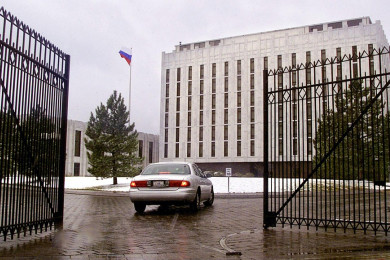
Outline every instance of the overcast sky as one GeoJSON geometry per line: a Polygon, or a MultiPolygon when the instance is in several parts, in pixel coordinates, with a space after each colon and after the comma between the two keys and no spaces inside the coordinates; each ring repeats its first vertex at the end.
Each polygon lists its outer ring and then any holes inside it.
{"type": "Polygon", "coordinates": [[[141,132],[159,134],[159,120],[161,77],[161,55],[163,51],[170,53],[179,42],[186,43],[275,30],[360,17],[370,16],[372,21],[380,20],[388,39],[390,34],[389,0],[355,0],[351,1],[335,0],[318,1],[314,0],[303,1],[251,0],[135,0],[1,0],[2,6],[71,56],[69,110],[69,119],[88,122],[90,115],[101,102],[105,103],[114,90],[123,94],[128,105],[129,77],[129,67],[126,62],[118,53],[121,47],[133,48],[132,73],[131,121],[135,123],[136,129],[141,132]]]}

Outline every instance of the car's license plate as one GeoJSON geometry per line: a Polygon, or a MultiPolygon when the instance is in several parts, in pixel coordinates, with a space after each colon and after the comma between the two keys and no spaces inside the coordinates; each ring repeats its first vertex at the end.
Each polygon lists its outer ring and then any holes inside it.
{"type": "Polygon", "coordinates": [[[153,181],[153,187],[157,187],[162,188],[160,187],[165,187],[165,182],[163,181],[153,181]]]}

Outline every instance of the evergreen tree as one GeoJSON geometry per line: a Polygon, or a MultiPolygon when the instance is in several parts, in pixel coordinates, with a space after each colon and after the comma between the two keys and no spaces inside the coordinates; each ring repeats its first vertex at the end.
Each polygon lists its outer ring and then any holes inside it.
{"type": "Polygon", "coordinates": [[[347,131],[347,130],[364,111],[365,107],[370,107],[344,139],[330,155],[325,164],[323,164],[317,174],[319,178],[353,179],[377,181],[385,181],[388,176],[389,166],[389,115],[385,109],[385,102],[381,97],[374,102],[372,106],[369,105],[379,90],[373,87],[363,86],[362,82],[355,80],[344,93],[339,92],[335,97],[333,109],[326,110],[318,121],[316,136],[314,143],[316,155],[313,159],[315,164],[319,163],[330,150],[334,147],[337,142],[347,131]]]}
{"type": "Polygon", "coordinates": [[[10,112],[0,112],[0,119],[1,123],[0,128],[0,144],[1,166],[2,175],[5,176],[17,172],[25,176],[34,177],[44,177],[46,181],[50,182],[51,177],[58,173],[59,165],[59,159],[55,156],[59,154],[59,142],[58,137],[60,133],[56,133],[56,129],[52,120],[47,115],[45,109],[38,105],[30,109],[30,113],[19,119],[18,126],[16,120],[10,112]]]}
{"type": "Polygon", "coordinates": [[[124,99],[115,90],[108,100],[106,105],[100,104],[95,111],[95,116],[91,113],[90,119],[87,126],[85,144],[88,151],[87,155],[91,167],[87,169],[93,176],[106,178],[113,177],[113,184],[117,184],[117,177],[135,176],[140,170],[139,164],[144,160],[136,156],[138,143],[137,138],[138,134],[134,127],[134,123],[128,126],[129,120],[129,113],[124,103],[124,99]]]}
{"type": "Polygon", "coordinates": [[[15,145],[17,141],[17,132],[14,118],[12,117],[11,113],[0,110],[0,168],[0,179],[6,177],[10,176],[11,174],[15,172],[15,168],[17,163],[15,156],[15,145]]]}
{"type": "Polygon", "coordinates": [[[15,156],[19,173],[29,177],[38,178],[39,182],[45,180],[47,183],[51,183],[52,177],[58,175],[59,165],[59,152],[60,146],[58,137],[59,135],[59,128],[56,128],[52,118],[47,115],[46,109],[37,104],[24,119],[20,120],[20,129],[13,134],[18,139],[14,139],[15,151],[15,156]]]}

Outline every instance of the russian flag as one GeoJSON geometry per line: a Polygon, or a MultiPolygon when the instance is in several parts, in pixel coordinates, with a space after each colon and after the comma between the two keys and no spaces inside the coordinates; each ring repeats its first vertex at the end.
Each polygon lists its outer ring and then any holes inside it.
{"type": "Polygon", "coordinates": [[[131,63],[132,55],[132,51],[125,48],[122,48],[119,52],[120,56],[125,59],[128,64],[130,65],[131,63]]]}

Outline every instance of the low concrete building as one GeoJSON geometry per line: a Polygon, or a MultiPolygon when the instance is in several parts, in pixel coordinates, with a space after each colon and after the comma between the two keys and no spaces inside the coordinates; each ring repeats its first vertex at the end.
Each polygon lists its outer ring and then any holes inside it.
{"type": "MultiPolygon", "coordinates": [[[[85,141],[84,141],[86,137],[85,132],[87,128],[87,123],[85,122],[73,120],[68,120],[67,127],[67,138],[66,159],[65,176],[92,176],[88,171],[88,166],[87,150],[85,146],[85,141]]],[[[139,146],[138,149],[138,156],[144,158],[142,166],[144,169],[149,163],[158,162],[159,158],[158,152],[159,150],[159,136],[157,135],[150,134],[139,132],[138,135],[139,146]]]]}

